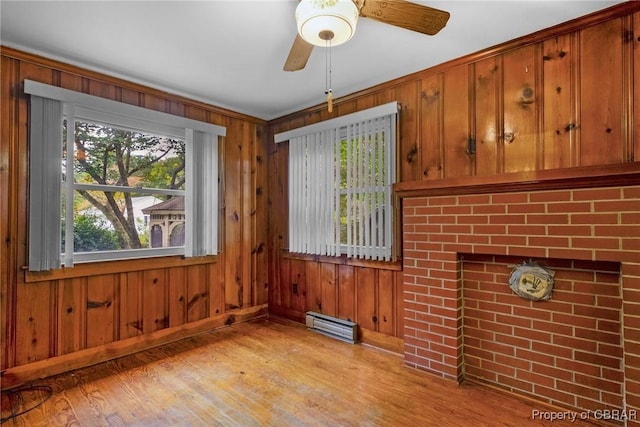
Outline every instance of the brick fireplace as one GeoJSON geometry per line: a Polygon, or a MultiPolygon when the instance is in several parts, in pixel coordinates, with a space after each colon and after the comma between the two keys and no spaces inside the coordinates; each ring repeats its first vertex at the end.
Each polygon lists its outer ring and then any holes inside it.
{"type": "Polygon", "coordinates": [[[406,365],[433,373],[459,382],[470,380],[487,383],[515,393],[574,410],[638,410],[640,406],[640,167],[580,168],[568,173],[543,172],[508,175],[493,178],[398,184],[395,189],[402,198],[404,295],[404,357],[406,365]],[[530,301],[518,296],[509,289],[508,281],[514,266],[532,260],[556,272],[552,298],[547,301],[530,301]]]}

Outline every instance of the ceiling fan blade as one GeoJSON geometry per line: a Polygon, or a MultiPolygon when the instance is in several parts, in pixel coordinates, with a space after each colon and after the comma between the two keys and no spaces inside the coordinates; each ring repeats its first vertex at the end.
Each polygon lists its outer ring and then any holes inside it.
{"type": "Polygon", "coordinates": [[[448,12],[413,3],[403,0],[388,0],[384,1],[364,0],[363,4],[360,10],[360,15],[369,18],[385,23],[429,35],[433,35],[439,32],[446,24],[450,15],[448,12]]]}
{"type": "Polygon", "coordinates": [[[284,66],[284,71],[297,71],[302,69],[305,67],[313,49],[313,45],[308,43],[298,34],[297,34],[284,66]]]}

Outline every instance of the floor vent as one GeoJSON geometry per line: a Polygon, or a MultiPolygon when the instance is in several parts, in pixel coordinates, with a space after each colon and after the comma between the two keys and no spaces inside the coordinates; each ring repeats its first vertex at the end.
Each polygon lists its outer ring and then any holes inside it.
{"type": "Polygon", "coordinates": [[[310,329],[328,336],[332,337],[354,344],[357,340],[357,324],[351,321],[339,319],[334,317],[315,312],[310,311],[306,313],[306,326],[310,329]]]}

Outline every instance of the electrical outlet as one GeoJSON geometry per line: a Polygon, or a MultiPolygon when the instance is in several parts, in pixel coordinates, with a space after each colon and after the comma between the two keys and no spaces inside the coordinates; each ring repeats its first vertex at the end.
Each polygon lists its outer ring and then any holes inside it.
{"type": "Polygon", "coordinates": [[[296,283],[292,283],[292,293],[295,295],[299,294],[298,293],[298,284],[296,283]]]}

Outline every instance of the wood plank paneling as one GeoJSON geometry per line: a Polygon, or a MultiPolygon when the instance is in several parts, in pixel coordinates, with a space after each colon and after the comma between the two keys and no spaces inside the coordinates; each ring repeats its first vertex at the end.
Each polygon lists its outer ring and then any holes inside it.
{"type": "Polygon", "coordinates": [[[291,303],[290,307],[294,310],[301,313],[305,311],[306,299],[305,295],[307,286],[306,273],[306,262],[301,260],[291,260],[290,267],[290,293],[291,303]]]}
{"type": "Polygon", "coordinates": [[[356,292],[356,308],[357,308],[355,320],[361,328],[372,330],[377,330],[377,309],[376,300],[377,294],[376,290],[378,282],[377,279],[377,271],[366,267],[358,267],[356,270],[356,278],[355,282],[356,292]]]}
{"type": "Polygon", "coordinates": [[[355,296],[356,298],[355,289],[355,268],[351,266],[339,265],[338,268],[338,317],[344,319],[355,321],[355,296]]]}
{"type": "Polygon", "coordinates": [[[320,272],[320,264],[316,262],[305,262],[305,270],[306,288],[304,292],[305,296],[305,305],[303,311],[309,311],[322,312],[322,286],[320,272]]]}
{"type": "Polygon", "coordinates": [[[57,354],[63,354],[72,353],[80,350],[86,348],[86,334],[85,330],[87,311],[87,282],[85,277],[80,279],[67,279],[58,281],[57,325],[58,335],[57,354]]]}
{"type": "Polygon", "coordinates": [[[442,178],[443,168],[443,144],[444,140],[443,129],[443,79],[442,72],[433,76],[427,77],[421,81],[419,123],[421,124],[420,129],[420,139],[418,145],[420,153],[421,177],[416,179],[425,179],[432,180],[442,178]]]}
{"type": "Polygon", "coordinates": [[[415,148],[420,147],[419,138],[419,128],[420,120],[419,115],[420,103],[419,99],[420,93],[419,89],[420,85],[420,81],[410,81],[396,87],[375,93],[376,105],[381,105],[392,101],[396,101],[400,104],[398,133],[399,137],[396,146],[397,159],[396,160],[396,180],[404,179],[409,176],[414,176],[419,179],[420,173],[420,159],[415,148]]]}
{"type": "Polygon", "coordinates": [[[190,300],[189,293],[187,286],[187,268],[181,267],[175,267],[168,270],[169,280],[168,298],[169,300],[169,327],[175,327],[183,324],[188,321],[188,317],[187,308],[190,300]]]}
{"type": "Polygon", "coordinates": [[[476,133],[475,138],[475,174],[479,176],[492,175],[498,172],[499,168],[498,153],[501,146],[502,122],[501,110],[502,102],[501,98],[502,78],[502,62],[495,57],[491,57],[474,63],[474,79],[475,88],[474,104],[476,133]]]}
{"type": "Polygon", "coordinates": [[[326,263],[320,263],[320,273],[319,271],[321,286],[321,300],[322,308],[321,312],[334,317],[338,315],[337,308],[338,296],[337,292],[336,271],[336,267],[334,264],[326,263]]]}
{"type": "Polygon", "coordinates": [[[388,270],[378,270],[378,284],[377,289],[378,295],[377,318],[377,331],[390,336],[395,336],[395,329],[396,325],[395,316],[395,311],[397,302],[396,295],[395,272],[388,270]]]}
{"type": "MultiPolygon", "coordinates": [[[[192,322],[204,319],[209,317],[209,290],[211,285],[208,279],[207,272],[208,265],[194,265],[186,268],[187,272],[187,291],[186,304],[187,322],[192,322]]],[[[169,282],[169,288],[180,283],[169,282]]]]}
{"type": "Polygon", "coordinates": [[[143,334],[143,329],[142,305],[144,299],[142,282],[143,278],[141,271],[120,274],[119,311],[119,338],[124,339],[133,337],[143,334]]]}
{"type": "Polygon", "coordinates": [[[212,317],[225,313],[224,277],[221,273],[222,269],[219,263],[208,264],[208,281],[210,284],[209,290],[210,294],[210,301],[209,316],[212,317]]]}
{"type": "Polygon", "coordinates": [[[269,205],[268,191],[269,169],[266,144],[262,143],[267,134],[264,126],[256,126],[256,141],[252,160],[254,164],[250,189],[255,187],[255,200],[253,208],[250,213],[251,219],[253,240],[252,255],[252,277],[254,292],[254,300],[251,305],[261,305],[268,302],[269,279],[268,268],[269,264],[268,253],[269,231],[268,215],[269,205]]]}
{"type": "Polygon", "coordinates": [[[142,272],[143,300],[142,305],[143,333],[146,334],[166,328],[169,324],[169,318],[167,306],[167,296],[168,298],[166,271],[165,269],[154,269],[142,272]]]}
{"type": "Polygon", "coordinates": [[[633,28],[634,40],[632,40],[633,52],[633,56],[630,61],[633,65],[633,91],[631,94],[633,101],[633,116],[630,118],[634,124],[629,128],[633,130],[633,139],[632,152],[628,159],[631,161],[640,161],[640,75],[640,12],[632,15],[633,19],[633,28]]]}
{"type": "Polygon", "coordinates": [[[109,274],[92,276],[87,279],[87,290],[86,309],[87,313],[86,334],[86,338],[87,348],[94,347],[110,343],[118,339],[117,332],[116,307],[118,307],[118,300],[116,296],[116,290],[118,286],[118,275],[109,274]]]}
{"type": "Polygon", "coordinates": [[[15,365],[23,365],[48,358],[51,354],[51,335],[54,330],[51,315],[53,307],[52,300],[52,289],[54,285],[48,281],[22,286],[18,289],[16,302],[15,351],[15,365]]]}
{"type": "MultiPolygon", "coordinates": [[[[19,72],[19,62],[5,57],[0,57],[0,72],[2,76],[0,80],[0,109],[2,113],[0,133],[0,236],[3,242],[0,247],[0,338],[6,343],[13,343],[15,338],[15,322],[16,318],[15,303],[16,287],[11,285],[17,282],[18,269],[16,263],[16,243],[17,235],[13,232],[17,227],[17,216],[18,192],[9,190],[17,186],[14,180],[18,177],[10,171],[10,166],[17,165],[19,154],[16,144],[17,139],[18,105],[15,95],[19,72]]],[[[3,345],[0,350],[0,369],[5,369],[15,363],[15,346],[3,345]]]]}
{"type": "Polygon", "coordinates": [[[573,155],[577,130],[577,120],[574,101],[576,94],[576,83],[574,78],[578,55],[574,49],[576,40],[575,33],[547,39],[542,43],[543,69],[544,80],[543,85],[543,103],[544,126],[541,134],[543,149],[543,169],[563,168],[575,166],[575,159],[573,155]]]}
{"type": "Polygon", "coordinates": [[[585,28],[580,31],[580,145],[580,166],[603,164],[618,163],[623,161],[622,107],[623,103],[622,94],[623,71],[622,50],[623,38],[622,19],[618,18],[585,28]]]}
{"type": "Polygon", "coordinates": [[[230,119],[226,124],[228,130],[231,134],[224,139],[224,183],[225,187],[224,200],[225,213],[223,225],[224,229],[225,277],[225,301],[227,310],[241,307],[244,301],[243,272],[243,262],[245,258],[242,251],[243,247],[242,235],[244,218],[242,205],[243,197],[243,149],[241,137],[244,133],[242,123],[230,119]]]}
{"type": "Polygon", "coordinates": [[[503,172],[527,171],[536,169],[537,163],[537,107],[538,97],[536,83],[536,71],[535,46],[529,45],[507,53],[503,57],[503,97],[504,119],[502,139],[504,154],[503,172]]]}
{"type": "Polygon", "coordinates": [[[462,176],[472,175],[472,158],[467,154],[468,148],[468,142],[471,137],[469,123],[469,115],[470,101],[468,79],[469,73],[467,64],[451,69],[443,74],[443,122],[444,150],[443,177],[462,176]]]}

